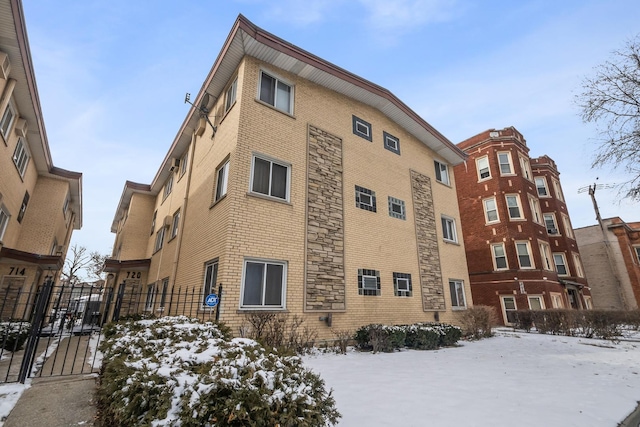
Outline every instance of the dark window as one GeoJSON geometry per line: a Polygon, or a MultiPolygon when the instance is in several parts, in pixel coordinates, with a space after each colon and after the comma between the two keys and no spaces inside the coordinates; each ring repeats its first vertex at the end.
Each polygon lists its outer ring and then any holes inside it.
{"type": "Polygon", "coordinates": [[[465,299],[463,282],[460,280],[449,280],[450,291],[452,304],[452,308],[462,308],[466,307],[466,303],[465,299]]]}
{"type": "Polygon", "coordinates": [[[157,216],[157,210],[156,210],[153,215],[152,220],[151,228],[150,233],[151,236],[154,233],[155,229],[156,220],[157,216]]]}
{"type": "Polygon", "coordinates": [[[376,199],[375,192],[359,186],[355,186],[355,195],[356,207],[370,211],[376,212],[376,199]]]}
{"type": "Polygon", "coordinates": [[[434,161],[435,168],[436,178],[437,181],[447,185],[450,185],[448,170],[448,169],[447,165],[439,162],[438,161],[434,161]]]}
{"type": "Polygon", "coordinates": [[[242,302],[242,307],[257,306],[283,307],[283,293],[285,282],[285,267],[284,263],[253,261],[248,261],[245,263],[244,286],[242,302]]]}
{"type": "Polygon", "coordinates": [[[384,145],[385,149],[386,149],[395,153],[399,155],[400,154],[400,150],[399,139],[383,131],[383,135],[384,145]]]}
{"type": "Polygon", "coordinates": [[[169,278],[165,278],[162,282],[162,289],[160,301],[159,306],[159,308],[165,308],[166,298],[168,292],[169,278]]]}
{"type": "Polygon", "coordinates": [[[254,157],[253,177],[252,186],[252,191],[258,193],[282,199],[287,200],[288,178],[288,166],[264,159],[258,157],[254,157]]]}
{"type": "Polygon", "coordinates": [[[375,270],[363,269],[358,269],[358,289],[359,295],[380,296],[380,275],[379,271],[375,270]]]}
{"type": "Polygon", "coordinates": [[[411,274],[405,273],[400,273],[394,272],[393,274],[394,288],[394,292],[395,296],[401,296],[412,297],[412,289],[411,274]]]}
{"type": "Polygon", "coordinates": [[[273,106],[277,109],[292,114],[292,87],[289,85],[284,83],[278,79],[263,72],[261,72],[260,94],[259,97],[261,101],[273,106]]]}
{"type": "Polygon", "coordinates": [[[404,201],[388,196],[389,212],[389,216],[400,219],[406,219],[405,205],[404,201]]]}
{"type": "Polygon", "coordinates": [[[26,211],[30,197],[29,193],[26,190],[24,195],[23,200],[17,219],[18,222],[21,223],[26,211]]]}
{"type": "Polygon", "coordinates": [[[203,288],[203,294],[202,305],[205,306],[206,297],[210,294],[215,293],[215,288],[217,279],[218,267],[218,260],[207,263],[205,266],[205,276],[203,288]]]}
{"type": "Polygon", "coordinates": [[[369,141],[372,141],[372,128],[371,124],[355,116],[352,116],[353,129],[353,133],[369,141]]]}

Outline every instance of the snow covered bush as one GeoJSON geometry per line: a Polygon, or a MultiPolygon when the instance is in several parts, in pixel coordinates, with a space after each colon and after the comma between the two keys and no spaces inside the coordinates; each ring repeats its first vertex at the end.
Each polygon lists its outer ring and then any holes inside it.
{"type": "Polygon", "coordinates": [[[305,369],[298,357],[281,357],[267,351],[253,340],[241,338],[231,339],[227,331],[215,324],[179,316],[111,324],[104,329],[105,339],[101,346],[104,359],[97,396],[103,423],[110,426],[265,426],[322,426],[335,424],[340,416],[331,393],[325,390],[323,381],[315,374],[305,369]]]}
{"type": "Polygon", "coordinates": [[[3,350],[14,351],[21,350],[29,334],[31,326],[30,322],[16,321],[8,321],[6,322],[0,322],[0,346],[3,350]]]}
{"type": "Polygon", "coordinates": [[[451,325],[439,323],[417,323],[412,325],[388,326],[377,324],[364,325],[357,330],[354,338],[359,348],[363,350],[372,350],[374,353],[379,351],[388,352],[405,347],[428,350],[435,349],[444,346],[450,346],[455,345],[462,335],[462,331],[459,327],[451,325]]]}

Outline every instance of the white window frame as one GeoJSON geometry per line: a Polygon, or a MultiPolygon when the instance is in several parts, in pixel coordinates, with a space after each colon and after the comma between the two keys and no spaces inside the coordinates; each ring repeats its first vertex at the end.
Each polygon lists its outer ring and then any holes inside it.
{"type": "Polygon", "coordinates": [[[531,168],[529,160],[523,156],[519,156],[521,170],[523,177],[530,181],[533,181],[533,177],[531,168]]]}
{"type": "Polygon", "coordinates": [[[502,152],[497,152],[497,156],[499,169],[501,176],[510,176],[515,175],[511,152],[507,151],[500,151],[502,152]],[[504,165],[508,166],[509,171],[504,173],[503,168],[504,165]],[[503,162],[502,156],[506,156],[506,163],[503,162]]]}
{"type": "Polygon", "coordinates": [[[591,310],[594,308],[593,305],[592,297],[590,296],[584,296],[585,307],[587,310],[591,310]]]}
{"type": "Polygon", "coordinates": [[[434,160],[434,164],[436,177],[436,181],[446,185],[450,187],[450,180],[448,168],[448,165],[437,160],[434,160]]]}
{"type": "Polygon", "coordinates": [[[464,281],[459,279],[448,279],[449,287],[452,309],[453,310],[461,310],[466,309],[466,298],[464,286],[464,281]]]}
{"type": "Polygon", "coordinates": [[[585,277],[583,268],[580,256],[577,252],[572,252],[572,256],[574,265],[574,269],[577,277],[585,278],[583,277],[585,277]]]}
{"type": "Polygon", "coordinates": [[[176,237],[178,232],[180,219],[180,210],[177,210],[173,215],[172,219],[172,223],[170,235],[170,239],[172,239],[176,237]]]}
{"type": "Polygon", "coordinates": [[[636,253],[636,257],[639,265],[640,265],[640,246],[634,246],[634,248],[636,253]]]}
{"type": "Polygon", "coordinates": [[[560,230],[559,230],[557,221],[554,213],[548,212],[543,214],[543,216],[544,224],[548,234],[552,236],[559,236],[560,234],[560,230]],[[550,227],[548,221],[552,223],[553,227],[550,227]],[[555,233],[552,231],[555,230],[555,233]]]}
{"type": "Polygon", "coordinates": [[[291,164],[260,154],[252,154],[251,173],[249,185],[250,185],[249,191],[253,194],[258,195],[276,200],[285,201],[290,201],[291,171],[291,164]],[[269,174],[268,193],[264,193],[254,190],[254,178],[256,159],[259,159],[270,163],[269,170],[269,174]],[[275,164],[286,169],[285,197],[284,198],[272,195],[273,165],[275,164]]]}
{"type": "Polygon", "coordinates": [[[553,188],[554,186],[555,194],[557,199],[564,202],[565,201],[561,186],[559,180],[552,178],[553,188]]]}
{"type": "Polygon", "coordinates": [[[3,204],[1,205],[0,206],[0,241],[4,240],[3,239],[10,220],[11,216],[8,210],[4,204],[3,204]]]}
{"type": "Polygon", "coordinates": [[[166,303],[166,298],[168,293],[169,279],[168,277],[162,280],[162,290],[160,299],[158,307],[158,311],[164,311],[164,310],[166,303]]]}
{"type": "Polygon", "coordinates": [[[372,140],[372,125],[368,122],[352,114],[352,121],[353,133],[358,136],[371,142],[372,140]]]}
{"type": "Polygon", "coordinates": [[[293,115],[294,93],[294,86],[272,73],[261,70],[258,85],[258,100],[278,110],[288,114],[293,115]],[[262,82],[265,75],[270,78],[274,79],[274,96],[273,105],[270,101],[262,99],[262,82]],[[278,96],[280,84],[289,88],[289,96],[288,105],[286,109],[281,105],[278,104],[280,100],[278,96]]]}
{"type": "Polygon", "coordinates": [[[488,155],[476,158],[476,163],[478,179],[478,182],[488,180],[492,178],[490,166],[489,159],[488,155]],[[482,176],[484,172],[481,172],[486,169],[487,176],[482,176]]]}
{"type": "Polygon", "coordinates": [[[508,258],[506,253],[506,249],[504,243],[495,243],[491,245],[491,250],[493,263],[495,271],[508,270],[509,268],[508,258]],[[504,258],[505,267],[499,267],[498,265],[498,258],[504,258]],[[498,255],[496,252],[496,248],[501,248],[502,252],[502,255],[498,255]]]}
{"type": "Polygon", "coordinates": [[[399,138],[396,137],[390,134],[385,131],[383,131],[383,137],[384,145],[385,149],[394,153],[400,155],[400,147],[399,138]]]}
{"type": "Polygon", "coordinates": [[[534,177],[534,182],[536,187],[536,191],[537,193],[540,198],[547,198],[551,197],[546,179],[546,177],[542,176],[538,176],[534,177]],[[540,191],[543,187],[545,194],[541,194],[540,191]],[[542,185],[541,187],[539,184],[540,182],[542,185]]]}
{"type": "Polygon", "coordinates": [[[502,310],[503,318],[505,325],[513,325],[513,323],[508,321],[508,316],[507,311],[516,311],[518,310],[515,295],[501,295],[500,297],[500,301],[502,310]],[[507,309],[505,302],[506,299],[509,299],[513,301],[513,309],[507,309]]]}
{"type": "Polygon", "coordinates": [[[553,252],[553,257],[555,268],[556,271],[559,276],[570,276],[570,270],[568,265],[567,262],[566,256],[564,252],[555,252],[554,254],[553,252]],[[564,266],[565,272],[566,273],[560,273],[558,268],[558,264],[564,266]],[[562,263],[558,263],[556,257],[562,258],[561,259],[562,263]]]}
{"type": "Polygon", "coordinates": [[[498,213],[497,202],[496,197],[491,197],[483,200],[483,204],[485,216],[485,219],[487,224],[496,223],[500,222],[499,211],[498,213]],[[490,210],[491,212],[495,211],[495,213],[496,219],[492,220],[490,220],[489,215],[490,210]],[[489,209],[488,205],[487,207],[487,202],[493,202],[493,209],[489,209]]]}
{"type": "Polygon", "coordinates": [[[552,308],[556,309],[560,309],[564,308],[564,304],[560,293],[549,293],[552,303],[552,308]]]}
{"type": "Polygon", "coordinates": [[[534,260],[532,256],[531,246],[529,241],[515,241],[514,244],[515,245],[519,268],[522,269],[534,269],[535,265],[534,260]],[[526,254],[529,260],[530,266],[523,266],[521,260],[521,256],[524,257],[525,255],[520,253],[519,248],[523,246],[521,245],[525,245],[527,253],[526,254]]]}
{"type": "Polygon", "coordinates": [[[536,310],[532,307],[531,300],[535,299],[539,301],[540,307],[538,310],[543,310],[547,307],[545,307],[544,299],[542,295],[528,295],[527,298],[530,311],[531,310],[536,310]]]}
{"type": "Polygon", "coordinates": [[[539,200],[535,197],[531,195],[528,195],[529,202],[533,221],[538,224],[544,224],[543,219],[542,212],[540,206],[539,200]]]}
{"type": "Polygon", "coordinates": [[[188,158],[188,154],[189,154],[188,150],[187,150],[180,160],[180,177],[181,177],[185,174],[187,170],[188,158]]]}
{"type": "Polygon", "coordinates": [[[156,237],[154,247],[154,253],[155,253],[162,249],[164,242],[165,227],[163,225],[156,233],[156,237]]]}
{"type": "Polygon", "coordinates": [[[554,271],[554,267],[553,260],[551,253],[550,245],[547,242],[539,241],[539,245],[542,262],[542,269],[549,271],[554,271]]]}
{"type": "Polygon", "coordinates": [[[561,214],[561,216],[566,237],[568,237],[572,239],[576,239],[575,238],[569,216],[565,214],[561,214]]]}
{"type": "Polygon", "coordinates": [[[9,102],[0,120],[0,133],[4,137],[5,141],[8,141],[10,133],[16,118],[16,112],[11,102],[9,102]],[[10,112],[11,117],[7,118],[10,112]]]}
{"type": "Polygon", "coordinates": [[[396,283],[396,288],[398,292],[409,292],[410,290],[410,280],[411,279],[407,278],[396,277],[395,279],[396,283]],[[403,287],[401,287],[400,283],[404,283],[403,287]]]}
{"type": "Polygon", "coordinates": [[[264,310],[285,309],[286,307],[287,270],[287,262],[285,261],[259,259],[251,258],[246,258],[243,263],[242,284],[240,298],[240,309],[251,309],[264,310]],[[262,272],[261,287],[261,304],[257,305],[249,305],[244,303],[245,292],[247,276],[247,266],[249,263],[258,264],[262,264],[264,267],[262,272]],[[276,305],[275,304],[269,305],[265,305],[265,290],[268,285],[266,281],[267,279],[267,270],[269,265],[273,265],[282,266],[281,287],[280,304],[276,305]]]}
{"type": "Polygon", "coordinates": [[[454,243],[458,243],[458,240],[456,226],[456,222],[454,218],[448,216],[442,215],[441,218],[442,231],[443,235],[443,239],[448,242],[454,243]]]}
{"type": "Polygon", "coordinates": [[[216,286],[217,278],[219,271],[219,263],[217,259],[216,260],[210,261],[205,264],[204,274],[203,281],[203,286],[202,307],[207,308],[211,308],[206,305],[206,299],[209,294],[216,293],[216,286]]]}
{"type": "Polygon", "coordinates": [[[227,89],[225,92],[225,113],[229,111],[232,108],[236,101],[237,91],[237,80],[238,82],[237,76],[236,76],[231,84],[227,89]]]}
{"type": "Polygon", "coordinates": [[[175,176],[171,172],[168,178],[165,183],[163,193],[163,201],[171,194],[173,185],[173,177],[175,176]]]}
{"type": "Polygon", "coordinates": [[[389,215],[392,217],[404,220],[406,219],[406,210],[404,201],[398,199],[388,195],[388,201],[389,215]],[[400,212],[396,212],[393,207],[395,206],[399,207],[400,212]]]}
{"type": "Polygon", "coordinates": [[[505,194],[505,200],[508,214],[510,220],[524,220],[525,218],[523,214],[522,207],[519,194],[505,194]],[[513,216],[511,210],[513,208],[518,208],[518,216],[513,216]],[[509,201],[510,199],[515,200],[516,206],[511,206],[509,201]]]}
{"type": "Polygon", "coordinates": [[[227,192],[228,181],[229,165],[230,161],[227,159],[223,164],[216,169],[216,180],[214,200],[216,202],[225,196],[226,196],[227,192]]]}
{"type": "Polygon", "coordinates": [[[27,145],[22,137],[19,137],[17,143],[16,147],[12,156],[12,160],[19,173],[21,177],[23,177],[30,159],[30,156],[27,145]]]}

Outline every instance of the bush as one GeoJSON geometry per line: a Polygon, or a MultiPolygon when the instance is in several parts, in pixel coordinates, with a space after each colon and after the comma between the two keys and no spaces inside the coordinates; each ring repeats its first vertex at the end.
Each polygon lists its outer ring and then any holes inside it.
{"type": "Polygon", "coordinates": [[[362,350],[370,350],[374,352],[390,352],[405,347],[416,349],[426,349],[424,350],[436,349],[443,346],[450,346],[455,345],[462,335],[462,331],[459,327],[446,324],[436,323],[417,323],[412,325],[396,326],[388,326],[377,324],[372,324],[360,327],[356,332],[354,339],[356,340],[358,348],[362,350]]]}
{"type": "Polygon", "coordinates": [[[430,326],[417,324],[415,325],[411,325],[407,327],[407,334],[406,345],[410,348],[424,350],[433,350],[438,348],[440,340],[440,334],[430,326]]]}
{"type": "Polygon", "coordinates": [[[9,321],[5,322],[0,322],[0,348],[4,350],[13,351],[21,350],[29,334],[31,326],[30,322],[16,321],[9,321]]]}
{"type": "Polygon", "coordinates": [[[497,324],[497,316],[494,308],[490,306],[484,306],[479,305],[470,307],[460,313],[460,319],[465,336],[475,339],[479,339],[492,336],[492,327],[497,324]]]}
{"type": "Polygon", "coordinates": [[[104,425],[117,427],[146,425],[163,426],[173,425],[192,426],[214,425],[218,427],[255,425],[306,426],[322,426],[335,424],[340,416],[330,392],[326,392],[323,381],[315,374],[303,368],[299,357],[283,357],[268,352],[255,341],[242,338],[230,339],[226,333],[214,323],[178,316],[108,325],[104,330],[105,339],[101,346],[104,358],[97,394],[100,418],[104,425]]]}
{"type": "Polygon", "coordinates": [[[283,354],[289,355],[302,354],[309,352],[314,347],[317,336],[317,331],[306,326],[303,326],[304,319],[296,315],[292,316],[282,313],[254,312],[247,315],[245,324],[240,328],[241,336],[250,338],[255,340],[264,346],[272,348],[283,354]]]}
{"type": "Polygon", "coordinates": [[[354,334],[352,330],[342,330],[332,329],[332,333],[336,336],[334,343],[334,347],[336,351],[342,354],[346,354],[348,346],[354,334]]]}

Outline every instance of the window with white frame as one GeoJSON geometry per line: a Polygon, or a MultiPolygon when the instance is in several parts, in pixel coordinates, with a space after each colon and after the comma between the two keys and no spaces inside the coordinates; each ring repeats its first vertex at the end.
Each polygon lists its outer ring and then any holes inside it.
{"type": "Polygon", "coordinates": [[[532,173],[529,161],[526,157],[522,156],[519,156],[520,165],[521,169],[521,172],[524,177],[530,181],[532,180],[532,173]]]}
{"type": "Polygon", "coordinates": [[[553,308],[562,308],[564,307],[561,294],[555,293],[550,293],[550,295],[552,303],[553,308]]]}
{"type": "Polygon", "coordinates": [[[539,242],[540,252],[541,253],[542,265],[543,269],[550,271],[553,271],[553,265],[551,259],[551,252],[549,244],[545,242],[539,242]]]}
{"type": "Polygon", "coordinates": [[[536,187],[539,197],[549,197],[549,194],[546,182],[546,179],[543,177],[535,177],[535,181],[536,187]]]}
{"type": "Polygon", "coordinates": [[[188,161],[188,150],[187,150],[180,160],[180,176],[182,176],[186,173],[188,161]]]}
{"type": "Polygon", "coordinates": [[[372,296],[378,296],[381,294],[380,275],[379,271],[370,269],[358,269],[358,291],[359,295],[372,296]]]}
{"type": "Polygon", "coordinates": [[[564,201],[564,198],[560,183],[557,179],[552,179],[553,184],[555,192],[556,198],[561,201],[564,201]]]}
{"type": "Polygon", "coordinates": [[[483,200],[485,215],[487,223],[498,222],[499,220],[495,197],[494,197],[483,200]]]}
{"type": "Polygon", "coordinates": [[[385,149],[386,149],[400,155],[400,150],[399,139],[396,137],[388,133],[383,131],[383,135],[384,145],[385,149]]]}
{"type": "Polygon", "coordinates": [[[371,142],[372,140],[372,125],[368,122],[354,115],[352,117],[352,125],[354,134],[363,138],[371,142]]]}
{"type": "Polygon", "coordinates": [[[566,258],[564,253],[553,253],[553,257],[556,268],[558,275],[569,275],[569,271],[567,265],[566,258]]]}
{"type": "Polygon", "coordinates": [[[180,210],[179,210],[174,213],[174,214],[172,218],[172,222],[170,235],[170,239],[172,239],[177,236],[179,226],[180,218],[180,210]]]}
{"type": "Polygon", "coordinates": [[[503,315],[504,321],[506,325],[513,325],[516,321],[516,317],[517,305],[515,299],[515,297],[511,296],[501,296],[501,304],[503,311],[503,315]]]}
{"type": "Polygon", "coordinates": [[[455,223],[454,219],[446,216],[442,216],[441,221],[443,232],[443,237],[445,241],[457,243],[457,235],[455,223]]]}
{"type": "Polygon", "coordinates": [[[434,160],[436,179],[436,181],[440,182],[446,185],[450,185],[449,175],[448,171],[448,167],[447,165],[436,160],[434,160]]]}
{"type": "Polygon", "coordinates": [[[464,288],[464,281],[455,279],[449,279],[449,285],[452,308],[455,309],[461,309],[466,308],[466,302],[464,288]]]}
{"type": "Polygon", "coordinates": [[[209,294],[216,293],[216,286],[218,270],[218,259],[205,263],[204,281],[203,286],[202,302],[202,306],[206,306],[206,299],[209,294]]]}
{"type": "Polygon", "coordinates": [[[637,259],[639,264],[640,264],[640,246],[636,246],[634,247],[637,259]]]}
{"type": "Polygon", "coordinates": [[[530,245],[528,241],[523,241],[519,242],[515,242],[516,250],[518,258],[519,265],[521,269],[528,269],[533,268],[533,264],[531,256],[530,245]]]}
{"type": "Polygon", "coordinates": [[[293,113],[293,87],[277,78],[261,71],[260,76],[260,80],[259,99],[264,102],[286,113],[291,114],[293,113]]]}
{"type": "Polygon", "coordinates": [[[392,217],[404,220],[406,219],[405,203],[401,200],[388,196],[388,201],[389,215],[392,217]]]}
{"type": "Polygon", "coordinates": [[[156,238],[154,248],[154,253],[158,251],[162,248],[164,241],[165,227],[163,226],[158,230],[156,234],[156,238]]]}
{"type": "Polygon", "coordinates": [[[166,302],[166,298],[168,293],[169,279],[168,277],[162,280],[161,289],[161,294],[159,303],[158,307],[162,310],[164,309],[166,302]]]}
{"type": "Polygon", "coordinates": [[[144,311],[149,311],[153,309],[153,306],[155,294],[155,284],[148,284],[147,286],[147,290],[144,309],[146,310],[144,311]]]}
{"type": "Polygon", "coordinates": [[[519,195],[506,195],[505,197],[508,211],[510,219],[523,219],[522,212],[520,205],[520,200],[519,195]]]}
{"type": "Polygon", "coordinates": [[[580,256],[579,254],[574,252],[572,255],[574,265],[574,269],[576,273],[576,276],[583,278],[584,276],[584,272],[580,256]]]}
{"type": "Polygon", "coordinates": [[[484,156],[477,159],[476,158],[476,162],[478,173],[478,178],[480,181],[491,178],[491,174],[489,164],[488,156],[484,156]]]}
{"type": "Polygon", "coordinates": [[[371,190],[355,185],[355,199],[356,207],[373,212],[377,212],[376,197],[375,192],[371,190]]]}
{"type": "Polygon", "coordinates": [[[553,235],[560,235],[557,225],[555,217],[556,216],[552,213],[544,213],[543,216],[545,224],[548,234],[553,235]]]}
{"type": "Polygon", "coordinates": [[[24,176],[29,159],[29,154],[25,143],[21,136],[18,141],[12,157],[14,163],[19,172],[20,176],[24,176]]]}
{"type": "Polygon", "coordinates": [[[543,297],[539,295],[529,295],[528,298],[529,306],[530,310],[541,310],[545,308],[543,297]]]}
{"type": "MultiPolygon", "coordinates": [[[[68,195],[67,196],[65,199],[62,210],[65,217],[65,219],[67,215],[70,202],[70,199],[68,195]]],[[[125,216],[125,220],[126,222],[126,218],[125,216]]]]}
{"type": "Polygon", "coordinates": [[[253,192],[288,201],[289,199],[290,165],[285,163],[255,155],[253,155],[252,166],[251,191],[253,192]]]}
{"type": "Polygon", "coordinates": [[[20,224],[26,212],[29,200],[30,200],[30,196],[27,190],[25,192],[21,206],[17,217],[17,220],[20,224]]]}
{"type": "Polygon", "coordinates": [[[494,265],[495,270],[501,270],[508,269],[508,263],[505,250],[505,247],[503,243],[493,244],[492,243],[491,248],[493,257],[494,265]]]}
{"type": "Polygon", "coordinates": [[[154,235],[153,234],[155,230],[156,221],[157,217],[157,210],[155,210],[152,219],[152,221],[150,235],[154,235]]]}
{"type": "Polygon", "coordinates": [[[15,118],[15,111],[11,103],[9,103],[2,116],[2,119],[0,119],[0,132],[5,139],[8,140],[9,134],[15,118]]]}
{"type": "Polygon", "coordinates": [[[285,304],[285,299],[287,266],[285,262],[275,261],[251,260],[244,261],[244,276],[241,306],[243,308],[284,308],[285,304]]]}
{"type": "Polygon", "coordinates": [[[572,239],[575,239],[570,219],[567,215],[563,214],[561,214],[561,215],[566,236],[572,239]]]}
{"type": "Polygon", "coordinates": [[[173,184],[173,176],[175,176],[171,173],[165,184],[164,189],[163,196],[163,200],[167,198],[170,193],[171,193],[173,184]]]}
{"type": "Polygon", "coordinates": [[[5,205],[0,205],[0,240],[1,242],[3,238],[7,228],[9,222],[10,216],[9,212],[5,205]]]}
{"type": "Polygon", "coordinates": [[[498,152],[497,157],[498,155],[498,161],[501,175],[513,175],[513,168],[511,154],[510,152],[498,152]]]}
{"type": "Polygon", "coordinates": [[[226,195],[227,191],[228,178],[229,164],[229,159],[222,164],[222,165],[217,168],[216,173],[216,181],[215,194],[214,199],[216,202],[226,195]]]}
{"type": "Polygon", "coordinates": [[[395,296],[412,297],[412,289],[411,274],[407,273],[403,273],[393,272],[394,292],[395,296]]]}
{"type": "Polygon", "coordinates": [[[537,198],[533,196],[529,195],[528,197],[533,221],[539,224],[542,224],[542,215],[539,202],[537,198]]]}
{"type": "Polygon", "coordinates": [[[234,104],[236,100],[237,82],[237,77],[236,77],[233,82],[227,89],[225,93],[225,112],[229,111],[230,109],[234,104]]]}
{"type": "Polygon", "coordinates": [[[592,298],[589,296],[584,296],[584,298],[586,309],[591,310],[593,309],[593,305],[592,298]]]}

